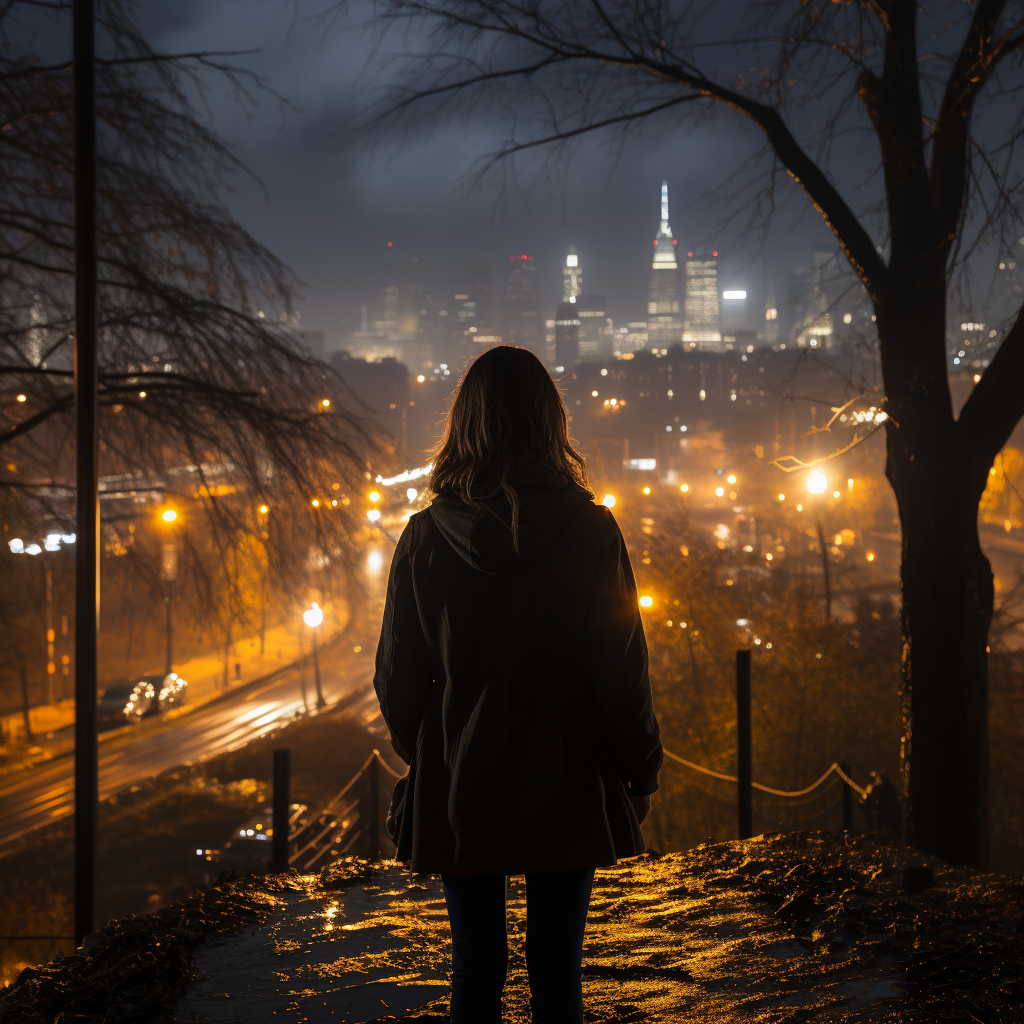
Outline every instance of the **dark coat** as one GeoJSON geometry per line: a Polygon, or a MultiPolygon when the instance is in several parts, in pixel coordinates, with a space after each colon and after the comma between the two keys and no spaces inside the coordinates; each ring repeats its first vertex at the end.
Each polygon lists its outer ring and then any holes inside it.
{"type": "Polygon", "coordinates": [[[374,684],[395,752],[411,767],[395,794],[404,796],[396,856],[420,873],[510,874],[615,865],[617,859],[645,852],[644,839],[628,796],[656,792],[663,753],[648,675],[648,654],[632,569],[621,532],[610,511],[562,475],[530,459],[516,473],[521,502],[519,554],[513,548],[508,505],[501,499],[481,508],[446,492],[410,519],[399,540],[390,571],[374,684]]]}

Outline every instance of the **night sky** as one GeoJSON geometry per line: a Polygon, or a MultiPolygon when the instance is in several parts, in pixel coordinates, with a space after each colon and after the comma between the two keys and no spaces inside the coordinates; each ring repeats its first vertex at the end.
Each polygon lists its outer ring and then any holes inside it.
{"type": "Polygon", "coordinates": [[[651,241],[658,227],[661,179],[670,182],[671,224],[680,245],[720,249],[721,286],[748,289],[751,327],[760,327],[766,275],[770,271],[777,301],[785,300],[791,268],[808,261],[813,248],[834,249],[833,239],[809,204],[787,183],[790,204],[777,214],[763,254],[753,245],[733,245],[734,231],[719,228],[730,207],[709,202],[705,194],[762,145],[758,132],[728,110],[698,129],[652,120],[616,157],[607,138],[596,137],[571,159],[565,172],[546,180],[540,159],[519,163],[521,192],[507,192],[504,206],[497,181],[470,193],[460,182],[473,161],[504,139],[508,127],[495,119],[443,126],[377,152],[340,134],[354,111],[365,107],[385,80],[387,71],[375,65],[356,83],[366,59],[366,42],[354,29],[368,8],[355,2],[331,29],[307,17],[326,7],[303,0],[296,8],[285,0],[178,0],[173,5],[145,0],[138,9],[147,36],[158,51],[261,50],[235,60],[263,76],[297,108],[282,114],[276,100],[264,92],[255,108],[232,101],[229,88],[211,75],[208,96],[216,128],[266,188],[238,176],[225,199],[242,224],[290,265],[306,285],[299,306],[304,327],[326,330],[328,348],[337,348],[358,323],[360,304],[367,304],[374,318],[387,242],[393,241],[400,255],[418,258],[426,291],[450,294],[452,260],[484,258],[491,262],[493,294],[500,296],[510,254],[534,255],[548,317],[560,299],[560,277],[566,248],[575,244],[584,273],[584,291],[603,293],[616,325],[645,318],[651,241]]]}

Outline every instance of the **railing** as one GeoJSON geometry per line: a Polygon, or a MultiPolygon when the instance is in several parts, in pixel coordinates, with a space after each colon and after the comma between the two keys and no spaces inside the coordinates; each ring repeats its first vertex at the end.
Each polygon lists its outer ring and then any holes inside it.
{"type": "MultiPolygon", "coordinates": [[[[334,856],[350,851],[376,858],[382,849],[380,829],[381,811],[380,773],[381,767],[396,780],[402,777],[381,759],[379,751],[375,748],[359,770],[330,802],[313,818],[289,830],[289,852],[286,865],[305,872],[322,867],[334,856]],[[356,786],[363,779],[363,787],[356,786]]],[[[799,790],[782,790],[752,780],[751,661],[749,649],[737,652],[737,776],[726,774],[688,760],[668,750],[663,751],[667,757],[690,770],[737,787],[738,835],[742,840],[753,836],[753,790],[784,799],[800,799],[814,792],[834,775],[842,782],[842,815],[844,831],[854,828],[854,794],[866,801],[871,792],[854,781],[847,766],[835,761],[811,784],[799,790]]],[[[277,802],[277,774],[275,770],[275,806],[277,802]]],[[[284,870],[284,861],[278,861],[276,870],[284,870]]],[[[394,845],[388,836],[385,848],[394,845]]],[[[289,806],[285,796],[283,806],[289,806]]]]}
{"type": "MultiPolygon", "coordinates": [[[[402,777],[385,762],[376,747],[358,771],[334,797],[312,818],[295,822],[290,829],[280,831],[288,836],[287,866],[306,872],[324,867],[335,856],[349,852],[377,858],[385,847],[381,842],[381,768],[396,780],[402,777]],[[361,779],[364,785],[357,786],[361,779]]],[[[275,772],[275,808],[278,804],[280,787],[286,781],[275,772]]],[[[278,757],[286,751],[275,751],[275,765],[288,759],[278,757]]],[[[274,866],[276,870],[284,870],[279,860],[274,866]]],[[[278,824],[274,821],[274,836],[278,835],[278,824]]],[[[285,797],[281,802],[285,808],[289,804],[285,797]]],[[[393,845],[389,836],[386,844],[393,845]]]]}

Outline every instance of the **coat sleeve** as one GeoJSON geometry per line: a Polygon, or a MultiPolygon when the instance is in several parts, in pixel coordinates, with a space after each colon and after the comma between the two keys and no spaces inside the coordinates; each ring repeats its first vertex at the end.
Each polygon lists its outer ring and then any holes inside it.
{"type": "Polygon", "coordinates": [[[605,511],[610,523],[596,561],[595,583],[588,620],[588,672],[597,718],[601,723],[620,777],[633,795],[648,795],[656,791],[663,755],[659,725],[654,710],[648,670],[648,651],[639,610],[634,576],[622,534],[610,513],[605,511]]]}
{"type": "Polygon", "coordinates": [[[417,738],[433,682],[429,653],[420,622],[412,581],[410,540],[411,522],[403,532],[395,552],[389,575],[381,633],[376,655],[374,685],[382,715],[389,729],[393,748],[406,764],[411,765],[417,738]]]}

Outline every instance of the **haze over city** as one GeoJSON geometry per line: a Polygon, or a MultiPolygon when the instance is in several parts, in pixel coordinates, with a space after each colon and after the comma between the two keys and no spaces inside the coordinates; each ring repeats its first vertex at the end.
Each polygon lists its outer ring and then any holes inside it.
{"type": "Polygon", "coordinates": [[[0,7],[0,649],[0,1019],[304,1019],[677,1021],[812,1016],[1013,1021],[1020,1002],[1019,882],[1024,866],[1024,179],[1018,166],[1024,44],[1015,3],[900,4],[677,2],[310,0],[16,0],[0,7]]]}

